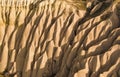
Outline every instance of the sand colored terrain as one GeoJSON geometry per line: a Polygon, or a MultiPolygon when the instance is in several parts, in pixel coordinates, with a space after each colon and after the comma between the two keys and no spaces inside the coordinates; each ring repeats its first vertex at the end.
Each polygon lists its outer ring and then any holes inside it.
{"type": "Polygon", "coordinates": [[[86,8],[82,2],[77,8],[76,6],[79,1],[74,3],[74,2],[62,0],[30,0],[32,1],[25,0],[20,2],[13,0],[15,2],[10,2],[11,0],[7,2],[0,0],[0,76],[11,77],[120,77],[120,5],[119,1],[114,3],[112,0],[94,0],[86,2],[86,8]]]}

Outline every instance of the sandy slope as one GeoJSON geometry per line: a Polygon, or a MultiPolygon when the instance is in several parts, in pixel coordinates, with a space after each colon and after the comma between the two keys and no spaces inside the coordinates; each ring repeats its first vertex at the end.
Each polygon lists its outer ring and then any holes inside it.
{"type": "Polygon", "coordinates": [[[0,8],[0,74],[11,77],[120,77],[120,4],[117,2],[113,4],[112,0],[105,0],[101,2],[94,0],[87,4],[87,10],[79,9],[71,3],[62,0],[58,0],[32,1],[27,3],[23,3],[13,4],[9,6],[7,5],[3,6],[1,1],[0,8]]]}

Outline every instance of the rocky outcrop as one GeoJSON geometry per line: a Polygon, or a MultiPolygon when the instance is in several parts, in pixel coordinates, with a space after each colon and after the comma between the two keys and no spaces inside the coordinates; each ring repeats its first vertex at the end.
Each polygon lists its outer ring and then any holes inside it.
{"type": "Polygon", "coordinates": [[[0,76],[11,77],[120,77],[120,4],[118,0],[113,1],[111,0],[102,0],[80,1],[74,0],[76,1],[70,0],[41,0],[29,1],[27,0],[18,2],[17,0],[12,1],[10,0],[6,1],[0,0],[0,76]]]}

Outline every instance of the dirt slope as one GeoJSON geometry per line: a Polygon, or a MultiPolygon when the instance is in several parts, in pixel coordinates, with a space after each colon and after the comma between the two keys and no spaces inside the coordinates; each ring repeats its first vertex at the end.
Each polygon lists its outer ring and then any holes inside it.
{"type": "Polygon", "coordinates": [[[83,2],[85,1],[53,0],[33,0],[29,1],[27,0],[19,2],[18,0],[14,0],[14,2],[10,2],[11,0],[6,1],[0,0],[0,75],[7,77],[120,77],[120,5],[119,1],[114,2],[111,0],[94,0],[83,2]]]}

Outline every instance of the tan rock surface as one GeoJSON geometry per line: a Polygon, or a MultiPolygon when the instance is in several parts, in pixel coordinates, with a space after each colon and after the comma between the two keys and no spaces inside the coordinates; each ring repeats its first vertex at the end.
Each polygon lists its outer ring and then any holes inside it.
{"type": "Polygon", "coordinates": [[[112,0],[95,0],[89,1],[89,0],[85,2],[80,0],[81,1],[75,0],[34,0],[20,0],[22,1],[16,0],[0,0],[0,77],[4,75],[6,77],[120,77],[120,5],[119,0],[115,0],[115,2],[112,0]]]}

